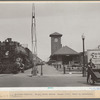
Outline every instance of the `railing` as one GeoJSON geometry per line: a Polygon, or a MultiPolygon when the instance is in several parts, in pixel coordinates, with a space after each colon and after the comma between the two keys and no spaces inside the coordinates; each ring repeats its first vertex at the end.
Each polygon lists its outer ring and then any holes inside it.
{"type": "Polygon", "coordinates": [[[54,66],[58,71],[62,71],[71,72],[71,71],[82,72],[82,66],[77,66],[79,67],[75,66],[76,67],[66,65],[56,64],[51,65],[54,66]]]}

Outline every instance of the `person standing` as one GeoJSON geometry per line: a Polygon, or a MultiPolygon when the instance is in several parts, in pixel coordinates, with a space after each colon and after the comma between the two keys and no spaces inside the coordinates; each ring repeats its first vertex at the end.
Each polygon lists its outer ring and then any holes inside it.
{"type": "Polygon", "coordinates": [[[89,68],[93,69],[94,68],[96,67],[94,63],[93,64],[92,60],[91,58],[87,66],[88,67],[87,70],[87,84],[90,76],[89,68]]]}

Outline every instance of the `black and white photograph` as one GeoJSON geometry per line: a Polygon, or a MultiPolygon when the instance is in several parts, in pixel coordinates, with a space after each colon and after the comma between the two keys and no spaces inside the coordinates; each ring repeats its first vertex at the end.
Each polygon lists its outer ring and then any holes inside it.
{"type": "Polygon", "coordinates": [[[48,2],[0,2],[0,88],[15,87],[50,87],[48,88],[57,87],[61,87],[65,88],[72,87],[89,87],[100,86],[100,2],[79,2],[81,1],[73,2],[74,1],[66,2],[48,2]]]}

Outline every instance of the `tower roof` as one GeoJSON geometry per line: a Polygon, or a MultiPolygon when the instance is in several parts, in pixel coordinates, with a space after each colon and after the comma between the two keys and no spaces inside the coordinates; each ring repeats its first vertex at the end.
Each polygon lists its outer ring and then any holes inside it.
{"type": "Polygon", "coordinates": [[[57,32],[53,32],[55,33],[50,34],[50,37],[55,36],[60,36],[61,37],[63,35],[57,32]]]}
{"type": "Polygon", "coordinates": [[[67,46],[65,46],[61,48],[54,53],[54,55],[74,55],[75,53],[75,55],[79,53],[77,52],[76,51],[72,49],[67,46]]]}

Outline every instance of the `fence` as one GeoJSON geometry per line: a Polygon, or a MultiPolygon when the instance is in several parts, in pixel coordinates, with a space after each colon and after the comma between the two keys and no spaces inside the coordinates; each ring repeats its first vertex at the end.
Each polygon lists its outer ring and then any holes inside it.
{"type": "Polygon", "coordinates": [[[57,64],[53,64],[53,65],[57,70],[62,71],[64,70],[68,72],[72,71],[81,72],[82,72],[82,66],[73,66],[65,65],[57,64]]]}

